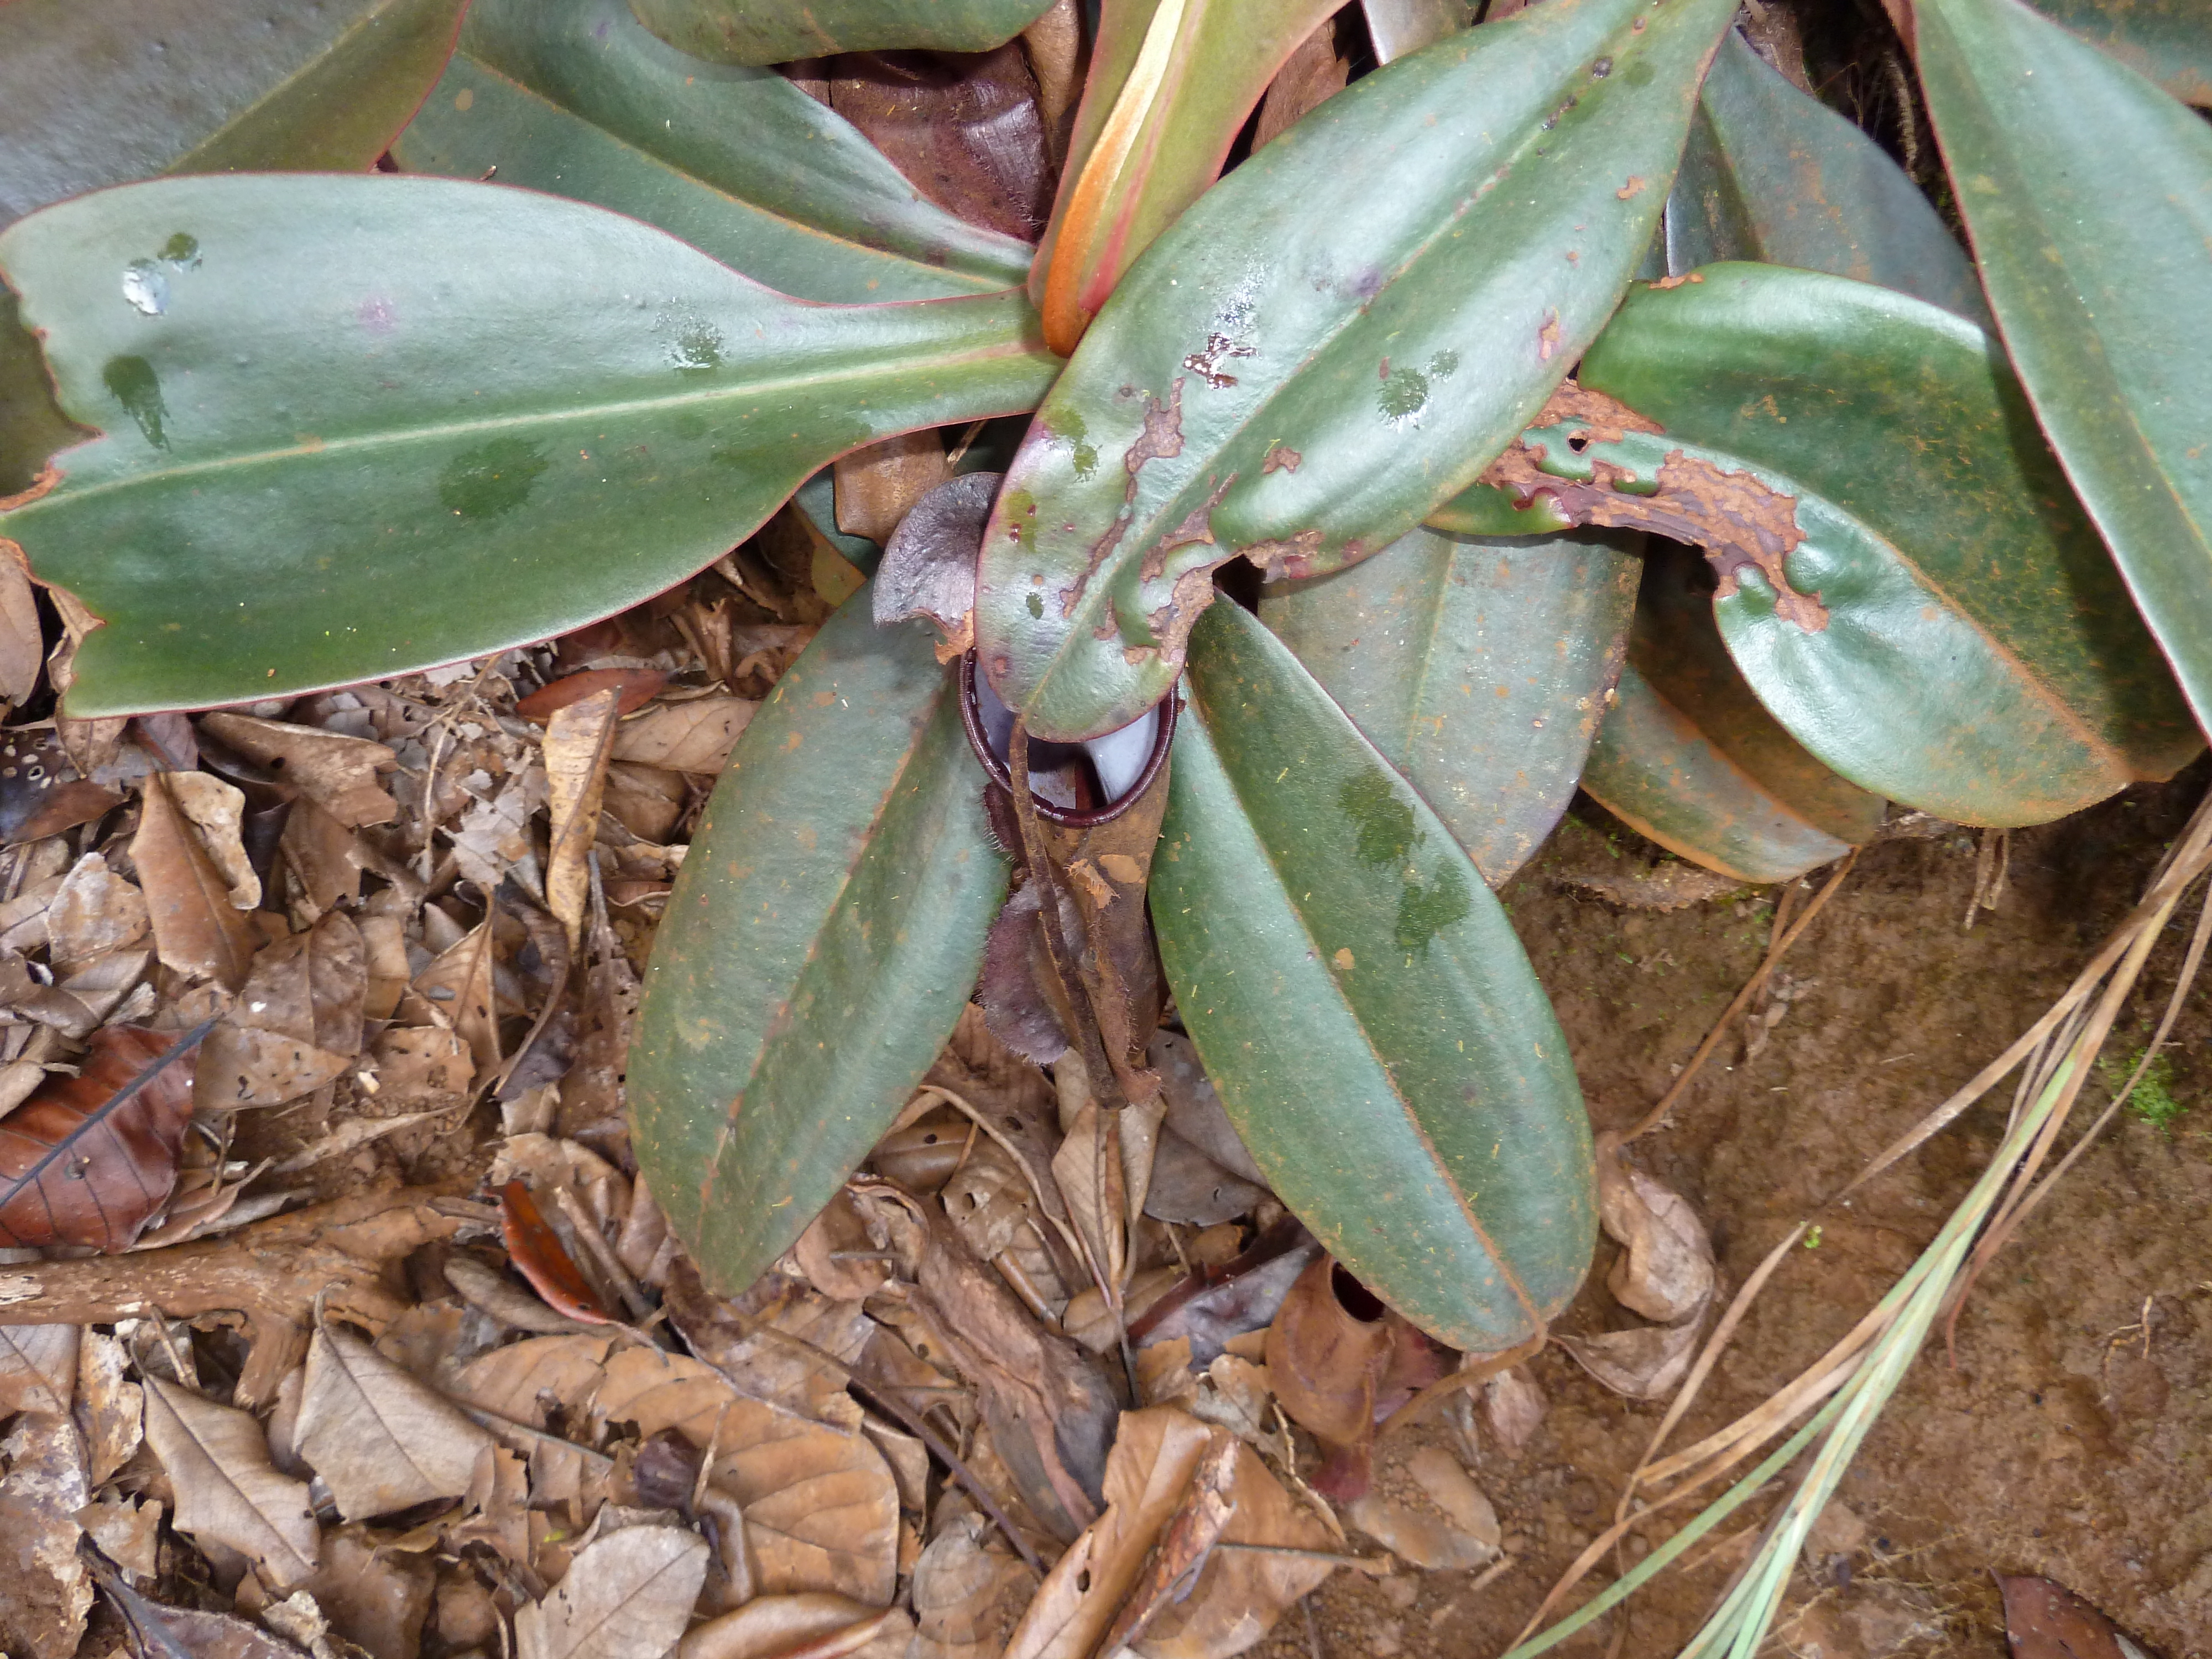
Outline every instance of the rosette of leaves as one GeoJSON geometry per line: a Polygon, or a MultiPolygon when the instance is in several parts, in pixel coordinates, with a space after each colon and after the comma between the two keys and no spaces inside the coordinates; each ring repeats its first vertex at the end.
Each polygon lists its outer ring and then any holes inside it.
{"type": "MultiPolygon", "coordinates": [[[[254,88],[133,146],[67,131],[52,100],[0,99],[0,153],[68,156],[0,238],[1,538],[101,622],[79,650],[70,710],[92,716],[283,696],[506,649],[612,614],[711,563],[838,457],[884,438],[1031,414],[1001,485],[969,504],[976,554],[939,556],[935,617],[877,627],[872,587],[846,602],[747,730],[710,806],[657,944],[629,1083],[641,1162],[687,1245],[732,1290],[773,1261],[892,1120],[1000,946],[1030,972],[1032,1047],[1079,1055],[1108,1108],[1144,1097],[1143,1037],[1169,995],[1265,1172],[1335,1255],[1425,1328],[1470,1350],[1517,1341],[1572,1294],[1592,1237],[1588,1132],[1558,1030],[1492,891],[1543,837],[1578,783],[1668,848],[1748,881],[1793,876],[1875,833],[1891,801],[1973,824],[2035,823],[2183,764],[2211,696],[2212,347],[2172,321],[2204,309],[2212,140],[2198,117],[2123,62],[2130,35],[2000,0],[1919,0],[1911,40],[1969,247],[1882,151],[1732,36],[1729,0],[1554,0],[1422,44],[1393,29],[1388,61],[1222,172],[1274,70],[1327,16],[1243,0],[1105,0],[1040,253],[939,207],[775,58],[907,48],[981,52],[1039,24],[1034,3],[776,5],[480,0],[457,46],[360,58],[357,31],[253,64],[254,88]],[[1118,816],[1056,823],[1041,806],[1068,766],[1103,799],[1175,705],[1174,748],[1118,816]],[[1222,599],[1215,573],[1237,558],[1260,568],[1257,613],[1222,599]]],[[[126,105],[112,7],[24,4],[0,13],[3,92],[56,63],[126,105]]],[[[210,52],[248,21],[198,7],[210,52]]],[[[405,11],[418,46],[450,12],[405,11]]]]}

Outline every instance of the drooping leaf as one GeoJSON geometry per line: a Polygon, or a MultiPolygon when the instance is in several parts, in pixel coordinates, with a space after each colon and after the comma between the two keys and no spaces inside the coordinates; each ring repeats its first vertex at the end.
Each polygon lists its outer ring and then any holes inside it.
{"type": "Polygon", "coordinates": [[[936,664],[926,623],[875,629],[866,587],[836,612],[746,728],[705,814],[657,937],[627,1082],[637,1153],[645,1178],[710,1283],[739,1291],[793,1242],[886,1128],[933,1060],[974,983],[1007,877],[982,819],[981,770],[969,752],[956,702],[957,678],[936,664]]]}
{"type": "Polygon", "coordinates": [[[204,1025],[181,1035],[123,1024],[99,1030],[77,1074],[56,1073],[0,1121],[0,1243],[9,1246],[90,1245],[109,1254],[126,1249],[170,1194],[192,1102],[192,1052],[209,1029],[204,1025]]]}
{"type": "Polygon", "coordinates": [[[1202,619],[1194,637],[1189,703],[1178,732],[1165,836],[1152,872],[1152,908],[1179,1010],[1229,1113],[1275,1190],[1357,1279],[1431,1334],[1456,1346],[1491,1352],[1525,1338],[1571,1296],[1586,1267],[1595,1226],[1589,1129],[1562,1036],[1502,910],[1441,819],[1364,739],[1285,647],[1246,613],[1224,603],[1202,619]]]}
{"type": "Polygon", "coordinates": [[[1491,471],[1524,495],[1544,490],[1577,521],[1638,527],[1706,547],[1720,579],[1713,603],[1723,638],[1759,702],[1820,762],[1863,789],[1954,820],[2003,826],[2044,822],[2102,798],[2134,780],[2168,777],[2203,746],[2179,692],[1989,337],[1948,312],[1869,284],[1768,265],[1714,265],[1679,287],[1636,291],[1582,362],[1582,386],[1491,471]]]}
{"type": "Polygon", "coordinates": [[[2203,0],[2027,0],[2040,13],[2062,24],[2141,74],[2158,82],[2172,95],[2196,106],[2212,106],[2212,15],[2203,0]]]}
{"type": "Polygon", "coordinates": [[[2010,0],[1932,0],[1920,9],[1920,62],[1928,102],[2004,340],[2040,421],[2202,721],[2212,718],[2212,343],[2192,321],[2212,306],[2212,126],[2128,69],[2010,0]]]}
{"type": "Polygon", "coordinates": [[[1376,748],[1425,797],[1495,889],[1533,853],[1567,807],[1620,665],[1640,568],[1626,538],[1464,542],[1418,529],[1376,557],[1331,575],[1270,586],[1259,613],[1376,748]]]}
{"type": "Polygon", "coordinates": [[[1884,803],[1824,768],[1765,710],[1729,654],[1713,619],[1709,570],[1690,549],[1655,541],[1648,552],[1627,647],[1627,664],[1591,749],[1581,786],[1640,834],[1695,862],[1743,881],[1763,883],[1792,878],[1869,840],[1883,822],[1884,803]]]}
{"type": "Polygon", "coordinates": [[[985,539],[976,623],[981,658],[994,688],[1040,737],[1069,741],[1124,726],[1163,694],[1179,670],[1189,629],[1212,592],[1206,570],[1242,550],[1277,577],[1321,574],[1387,546],[1477,476],[1595,333],[1648,242],[1685,133],[1697,79],[1726,19],[1723,0],[1688,0],[1655,9],[1639,0],[1562,0],[1448,40],[1364,78],[1259,153],[1188,210],[1124,279],[1041,411],[1013,464],[985,539]]]}
{"type": "Polygon", "coordinates": [[[105,623],[79,651],[71,708],[81,714],[222,702],[389,675],[562,633],[659,592],[728,549],[834,454],[889,433],[1029,406],[1055,372],[1019,294],[860,307],[811,306],[773,294],[647,226],[548,196],[435,179],[258,177],[168,180],[104,192],[47,210],[0,237],[0,266],[41,330],[68,407],[108,434],[65,454],[60,485],[0,520],[41,578],[73,590],[105,623]],[[200,252],[152,316],[118,293],[131,258],[170,234],[191,234],[200,252]]]}
{"type": "MultiPolygon", "coordinates": [[[[294,0],[17,0],[0,10],[0,226],[46,204],[95,189],[166,173],[368,168],[382,153],[441,72],[466,0],[336,0],[318,5],[294,0]]],[[[146,247],[148,283],[166,280],[161,249],[146,247]]]]}
{"type": "Polygon", "coordinates": [[[1045,10],[1051,0],[811,0],[805,4],[763,3],[762,0],[630,0],[637,16],[655,35],[691,55],[722,63],[757,66],[851,52],[913,48],[956,52],[987,52],[1013,38],[1045,10]]]}
{"type": "Polygon", "coordinates": [[[1275,76],[1301,42],[1337,9],[1332,0],[1106,0],[1058,196],[1030,281],[1054,349],[1068,354],[1136,258],[1217,179],[1237,135],[1275,76]]]}
{"type": "Polygon", "coordinates": [[[1019,287],[1030,264],[1029,246],[975,228],[928,202],[848,123],[776,71],[704,62],[669,47],[639,25],[624,0],[477,0],[443,80],[392,147],[403,169],[480,180],[495,167],[499,182],[550,191],[644,219],[771,288],[802,298],[844,303],[942,297],[1019,287]]]}
{"type": "Polygon", "coordinates": [[[1911,177],[1861,128],[1794,86],[1730,28],[1706,77],[1666,216],[1668,264],[1674,276],[1723,260],[1753,260],[1831,272],[1905,291],[1987,326],[1989,317],[1972,264],[1950,230],[1911,177]]]}

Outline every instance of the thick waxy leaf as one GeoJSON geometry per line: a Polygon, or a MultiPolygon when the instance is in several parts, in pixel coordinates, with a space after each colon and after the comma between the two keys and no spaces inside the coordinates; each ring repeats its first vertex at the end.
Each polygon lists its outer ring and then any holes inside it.
{"type": "Polygon", "coordinates": [[[1595,798],[1644,836],[1720,873],[1759,884],[1792,878],[1870,838],[1883,821],[1885,803],[1820,766],[1759,704],[1729,656],[1714,623],[1710,570],[1692,550],[1655,540],[1647,551],[1625,671],[1591,749],[1581,785],[1595,798]]]}
{"type": "Polygon", "coordinates": [[[649,227],[556,198],[434,179],[276,178],[179,179],[107,191],[49,210],[0,235],[0,267],[45,339],[66,409],[107,435],[63,456],[60,486],[0,520],[42,578],[73,590],[106,622],[80,652],[70,710],[85,714],[230,702],[379,677],[559,634],[659,592],[727,550],[831,456],[891,433],[1026,407],[1055,372],[1020,294],[870,307],[808,306],[760,287],[649,227]],[[158,307],[126,288],[131,265],[169,239],[193,243],[158,307]]]}
{"type": "Polygon", "coordinates": [[[1722,635],[1759,701],[1818,760],[1866,790],[1957,820],[2006,826],[2046,821],[2103,797],[2133,780],[2168,776],[2202,747],[2185,707],[2055,460],[2038,440],[2024,397],[1986,335],[1948,313],[1869,284],[1766,265],[1714,265],[1679,288],[1638,289],[1582,362],[1581,380],[1636,411],[1571,418],[1532,433],[1492,471],[1493,483],[1540,450],[1540,463],[1517,474],[1524,495],[1559,477],[1558,505],[1579,521],[1637,526],[1706,546],[1722,578],[1714,601],[1722,635]]]}
{"type": "Polygon", "coordinates": [[[2036,9],[2094,43],[2139,73],[2154,80],[2173,96],[2198,106],[2212,106],[2212,11],[2204,0],[2028,0],[2036,9]]]}
{"type": "Polygon", "coordinates": [[[2212,126],[2120,64],[2009,0],[1927,0],[1919,11],[1920,60],[1928,102],[2006,343],[2045,428],[2202,720],[2212,720],[2212,343],[2197,321],[2212,310],[2212,126]]]}
{"type": "Polygon", "coordinates": [[[1045,10],[1051,0],[812,0],[802,4],[777,0],[630,0],[637,16],[655,35],[691,55],[722,63],[760,66],[848,52],[909,48],[962,52],[985,52],[1011,40],[1045,10]]]}
{"type": "Polygon", "coordinates": [[[550,191],[645,219],[770,287],[802,298],[848,302],[939,297],[1020,286],[1028,273],[1031,248],[972,227],[927,201],[855,129],[779,73],[689,58],[645,31],[623,0],[476,0],[444,80],[392,148],[403,169],[480,180],[494,167],[498,182],[550,191]]]}
{"type": "Polygon", "coordinates": [[[1124,279],[1041,411],[1012,468],[985,539],[976,620],[981,661],[1000,696],[1046,738],[1075,739],[1126,725],[1173,683],[1190,627],[1212,595],[1207,569],[1243,550],[1279,577],[1322,574],[1386,547],[1476,477],[1595,334],[1649,240],[1680,148],[1698,77],[1726,19],[1726,0],[1553,0],[1509,20],[1443,40],[1358,82],[1250,159],[1187,211],[1124,279]]]}
{"type": "Polygon", "coordinates": [[[1070,353],[1124,272],[1164,228],[1215,180],[1240,131],[1272,80],[1300,43],[1337,9],[1332,0],[1106,0],[1060,189],[1030,280],[1054,349],[1070,353]]]}
{"type": "Polygon", "coordinates": [[[1620,664],[1640,568],[1626,538],[1468,542],[1418,529],[1376,557],[1331,575],[1270,586],[1259,613],[1382,754],[1419,790],[1494,889],[1534,851],[1568,805],[1620,664]]]}
{"type": "Polygon", "coordinates": [[[465,0],[15,0],[0,9],[0,226],[40,206],[93,189],[164,173],[273,169],[362,169],[371,166],[415,110],[445,65],[465,0]]]}
{"type": "Polygon", "coordinates": [[[1193,638],[1189,704],[1178,732],[1164,842],[1152,871],[1152,908],[1178,1008],[1230,1115],[1274,1189],[1358,1279],[1437,1337],[1462,1349],[1493,1352],[1524,1338],[1572,1295],[1587,1266],[1595,1225],[1589,1128],[1561,1032],[1503,912],[1441,818],[1364,739],[1279,641],[1248,614],[1224,603],[1202,619],[1193,638]]]}
{"type": "Polygon", "coordinates": [[[876,629],[866,588],[843,605],[746,727],[706,813],[656,940],[627,1081],[639,1164],[678,1234],[719,1289],[739,1291],[791,1244],[886,1128],[936,1054],[975,981],[986,933],[1006,892],[1006,868],[989,841],[980,798],[983,778],[967,746],[956,701],[957,676],[937,665],[924,623],[876,629]]]}
{"type": "Polygon", "coordinates": [[[1706,78],[1666,217],[1668,264],[1674,276],[1722,260],[1754,260],[1832,272],[1904,291],[1986,325],[1989,317],[1972,265],[1953,234],[1912,179],[1859,127],[1790,83],[1731,28],[1706,78]]]}

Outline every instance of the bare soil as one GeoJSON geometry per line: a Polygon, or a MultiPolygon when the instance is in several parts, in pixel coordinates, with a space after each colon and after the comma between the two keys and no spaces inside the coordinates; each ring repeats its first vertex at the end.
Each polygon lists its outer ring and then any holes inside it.
{"type": "MultiPolygon", "coordinates": [[[[1764,1651],[1827,1659],[1932,1655],[1998,1659],[2007,1652],[1993,1572],[2045,1574],[2087,1596],[2163,1659],[2212,1655],[2212,1115],[2197,1103],[2212,1073],[2212,1016],[2200,991],[2176,1027],[2171,1091],[2189,1109],[2163,1132],[2125,1110],[1973,1291],[1948,1353],[1939,1330],[1873,1432],[1838,1494],[1863,1537],[1799,1568],[1786,1617],[1764,1651]]],[[[2203,763],[2168,786],[2139,787],[2057,824],[2011,836],[2009,885],[1996,908],[1961,927],[1976,886],[1977,840],[1969,831],[1875,845],[1784,963],[1792,1000],[1755,1059],[1732,1033],[1662,1131],[1636,1143],[1636,1160],[1686,1195],[1710,1224],[1729,1295],[1781,1236],[2040,1015],[2127,908],[2212,775],[2203,763]]],[[[1571,1040],[1595,1127],[1625,1129],[1650,1107],[1764,954],[1775,889],[1652,915],[1592,899],[1562,874],[1652,853],[1597,811],[1579,809],[1503,895],[1571,1040]]],[[[1465,1573],[1376,1583],[1340,1572],[1313,1599],[1313,1629],[1293,1610],[1260,1651],[1278,1659],[1467,1659],[1502,1652],[1561,1571],[1603,1526],[1662,1411],[1602,1389],[1555,1346],[1534,1364],[1550,1409],[1517,1459],[1483,1431],[1472,1455],[1516,1564],[1480,1590],[1465,1573]]],[[[1776,1276],[1672,1445],[1684,1446],[1759,1403],[1849,1328],[1928,1243],[1998,1143],[2009,1084],[1881,1180],[1776,1276]]],[[[1769,1504],[1632,1599],[1626,1638],[1607,1620],[1555,1650],[1565,1655],[1675,1653],[1745,1560],[1769,1504]]],[[[2107,1052],[2133,1057],[2172,988],[2185,939],[2178,926],[2161,944],[2107,1052]]],[[[1634,1323],[1602,1288],[1612,1247],[1607,1243],[1561,1329],[1588,1332],[1634,1323]]],[[[1447,1419],[1388,1444],[1383,1471],[1426,1438],[1471,1450],[1447,1419]]],[[[2093,1082],[2062,1144],[2071,1145],[2110,1097],[2093,1082]]],[[[1601,1570],[1570,1601],[1584,1600],[1611,1576],[1601,1570]]]]}

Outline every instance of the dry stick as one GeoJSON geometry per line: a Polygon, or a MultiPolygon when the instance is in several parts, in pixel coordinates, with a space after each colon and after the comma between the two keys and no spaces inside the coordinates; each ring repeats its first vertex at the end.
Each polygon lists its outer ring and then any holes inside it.
{"type": "Polygon", "coordinates": [[[1763,987],[1776,967],[1844,882],[1858,859],[1860,849],[1854,847],[1794,923],[1771,946],[1764,961],[1728,1006],[1674,1082],[1654,1108],[1622,1137],[1624,1144],[1657,1128],[1688,1087],[1732,1024],[1763,987]]]}

